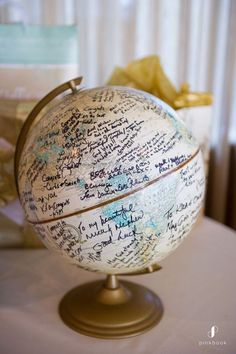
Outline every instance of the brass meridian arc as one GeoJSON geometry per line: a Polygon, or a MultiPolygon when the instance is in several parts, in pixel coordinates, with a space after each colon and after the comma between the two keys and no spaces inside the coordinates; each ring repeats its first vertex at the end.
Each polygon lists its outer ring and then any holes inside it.
{"type": "Polygon", "coordinates": [[[45,106],[60,94],[64,92],[69,89],[71,89],[73,93],[77,92],[75,87],[81,84],[83,77],[78,77],[62,84],[50,92],[39,101],[29,114],[25,122],[24,123],[18,138],[16,146],[14,163],[14,167],[15,181],[18,194],[19,196],[18,175],[19,163],[21,155],[27,136],[32,124],[38,115],[45,106]]]}

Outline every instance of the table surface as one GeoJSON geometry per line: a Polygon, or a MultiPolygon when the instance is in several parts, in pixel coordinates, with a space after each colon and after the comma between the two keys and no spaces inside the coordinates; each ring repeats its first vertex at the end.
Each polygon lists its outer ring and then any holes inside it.
{"type": "Polygon", "coordinates": [[[148,287],[160,296],[164,304],[164,316],[158,325],[149,331],[141,335],[127,339],[111,340],[98,339],[81,335],[66,327],[59,317],[57,308],[60,300],[65,293],[73,287],[88,281],[100,279],[102,275],[84,271],[64,262],[64,260],[45,249],[39,250],[5,250],[0,252],[0,289],[0,354],[45,354],[64,353],[69,354],[114,353],[176,354],[217,353],[232,354],[236,353],[236,273],[234,269],[236,262],[236,232],[204,217],[204,221],[197,226],[178,249],[161,263],[163,270],[152,274],[130,277],[121,277],[148,287]],[[216,326],[214,338],[209,338],[212,326],[216,326]]]}

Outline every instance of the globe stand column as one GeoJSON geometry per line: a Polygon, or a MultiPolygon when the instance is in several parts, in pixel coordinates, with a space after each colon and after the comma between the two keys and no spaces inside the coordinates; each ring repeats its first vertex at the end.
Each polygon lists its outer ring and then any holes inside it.
{"type": "Polygon", "coordinates": [[[73,289],[64,296],[59,305],[59,312],[64,323],[77,332],[94,337],[107,338],[122,338],[134,336],[143,333],[157,324],[160,320],[163,314],[163,307],[161,301],[157,295],[147,288],[137,284],[122,280],[120,283],[116,275],[107,275],[106,281],[97,281],[84,284],[73,289]]]}

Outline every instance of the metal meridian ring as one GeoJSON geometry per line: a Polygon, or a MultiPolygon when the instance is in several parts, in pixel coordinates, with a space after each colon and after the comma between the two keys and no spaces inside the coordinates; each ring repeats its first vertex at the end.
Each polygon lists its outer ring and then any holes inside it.
{"type": "Polygon", "coordinates": [[[82,81],[83,77],[78,77],[62,84],[54,89],[41,99],[32,110],[29,114],[25,122],[24,123],[17,141],[15,153],[14,165],[14,169],[15,181],[18,194],[19,196],[18,173],[19,167],[19,163],[21,155],[27,136],[32,124],[42,109],[57,96],[62,93],[71,88],[73,94],[77,92],[76,86],[80,85],[81,81],[82,81]]]}

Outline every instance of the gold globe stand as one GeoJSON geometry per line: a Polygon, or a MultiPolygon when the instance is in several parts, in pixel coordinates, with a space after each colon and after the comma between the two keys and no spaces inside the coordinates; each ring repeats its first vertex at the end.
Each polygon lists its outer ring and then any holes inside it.
{"type": "MultiPolygon", "coordinates": [[[[90,336],[102,338],[123,338],[141,334],[156,325],[160,320],[163,314],[163,306],[159,297],[150,290],[143,286],[127,281],[118,282],[117,275],[108,275],[105,281],[98,281],[84,284],[73,289],[64,296],[59,305],[59,312],[62,319],[69,327],[76,331],[90,336]]],[[[74,93],[77,92],[76,86],[81,84],[82,77],[78,77],[57,87],[43,98],[34,108],[30,113],[23,126],[17,142],[15,157],[15,177],[17,190],[19,195],[18,180],[18,176],[19,162],[26,138],[34,121],[43,108],[58,95],[69,89],[74,93]]],[[[119,275],[133,275],[144,274],[159,270],[161,267],[158,265],[154,265],[139,272],[119,275]]]]}
{"type": "Polygon", "coordinates": [[[59,305],[59,312],[64,323],[77,332],[90,336],[110,339],[131,337],[142,333],[150,329],[158,323],[162,317],[163,313],[163,306],[159,297],[150,290],[143,286],[127,281],[123,281],[119,282],[116,275],[107,275],[106,281],[97,281],[84,284],[73,289],[64,296],[59,305]]]}

